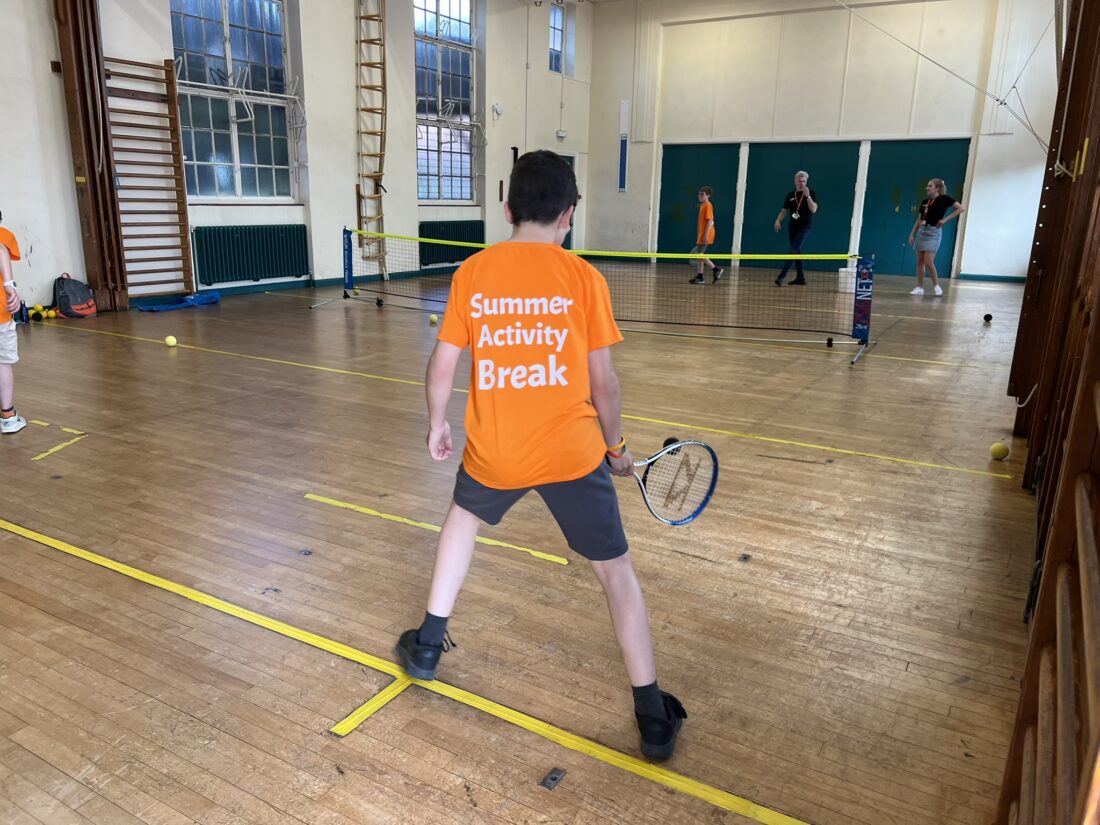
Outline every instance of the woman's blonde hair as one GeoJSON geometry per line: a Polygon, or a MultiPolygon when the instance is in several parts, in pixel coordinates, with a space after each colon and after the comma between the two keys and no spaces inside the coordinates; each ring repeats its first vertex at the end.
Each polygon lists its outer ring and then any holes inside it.
{"type": "Polygon", "coordinates": [[[940,195],[946,194],[946,184],[944,180],[936,178],[938,179],[931,179],[930,183],[937,187],[940,195]]]}

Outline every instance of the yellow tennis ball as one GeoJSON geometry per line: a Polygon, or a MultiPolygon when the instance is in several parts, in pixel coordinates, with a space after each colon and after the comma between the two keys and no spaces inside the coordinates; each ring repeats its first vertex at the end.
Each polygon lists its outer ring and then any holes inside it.
{"type": "Polygon", "coordinates": [[[57,318],[57,311],[52,309],[49,309],[46,314],[48,318],[53,319],[57,318]]]}
{"type": "Polygon", "coordinates": [[[430,324],[435,326],[438,322],[438,315],[432,313],[429,317],[430,324]]]}
{"type": "Polygon", "coordinates": [[[34,311],[41,312],[43,312],[44,308],[42,304],[35,304],[33,307],[34,311]]]}
{"type": "Polygon", "coordinates": [[[169,347],[175,347],[177,344],[177,340],[175,336],[169,335],[164,338],[165,344],[169,347]]]}
{"type": "Polygon", "coordinates": [[[990,448],[990,455],[995,460],[1002,461],[1007,458],[1010,452],[1009,448],[1005,443],[997,441],[993,443],[990,448]]]}

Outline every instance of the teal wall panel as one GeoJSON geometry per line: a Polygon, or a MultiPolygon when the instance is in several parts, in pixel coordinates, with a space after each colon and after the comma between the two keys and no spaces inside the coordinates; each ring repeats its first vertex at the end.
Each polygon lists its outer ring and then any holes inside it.
{"type": "Polygon", "coordinates": [[[714,190],[715,222],[716,239],[711,251],[717,253],[729,253],[732,247],[734,216],[739,163],[740,144],[718,144],[667,145],[663,146],[657,251],[663,253],[689,253],[697,238],[698,194],[700,186],[709,185],[714,190]]]}

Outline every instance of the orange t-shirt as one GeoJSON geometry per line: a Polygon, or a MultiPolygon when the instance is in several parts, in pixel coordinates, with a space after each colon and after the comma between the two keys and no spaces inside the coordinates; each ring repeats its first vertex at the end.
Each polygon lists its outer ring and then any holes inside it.
{"type": "Polygon", "coordinates": [[[707,233],[707,223],[714,220],[714,208],[712,203],[707,202],[700,204],[698,217],[697,240],[698,245],[714,243],[715,237],[715,227],[712,225],[707,233]]]}
{"type": "Polygon", "coordinates": [[[604,277],[590,264],[552,244],[503,241],[471,257],[456,271],[438,338],[459,348],[471,348],[472,364],[463,464],[467,472],[480,483],[496,489],[517,489],[580,478],[597,468],[607,449],[591,399],[588,365],[588,353],[623,340],[612,315],[610,294],[604,277]]]}
{"type": "MultiPolygon", "coordinates": [[[[10,231],[0,226],[0,243],[8,249],[12,262],[20,260],[21,256],[16,238],[10,231]]],[[[6,309],[7,295],[7,290],[0,288],[4,294],[0,296],[0,324],[6,324],[12,320],[12,314],[6,309]]]]}

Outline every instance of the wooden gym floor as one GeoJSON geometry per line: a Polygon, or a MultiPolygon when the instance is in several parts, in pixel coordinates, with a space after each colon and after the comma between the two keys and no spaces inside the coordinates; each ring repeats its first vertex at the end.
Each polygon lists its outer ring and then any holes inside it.
{"type": "MultiPolygon", "coordinates": [[[[991,817],[1012,722],[1025,640],[1022,614],[1032,551],[1032,501],[1019,487],[1023,445],[1004,463],[989,462],[988,445],[1009,435],[1015,406],[1004,394],[1021,294],[1013,285],[951,285],[944,300],[906,296],[911,280],[881,278],[875,301],[877,349],[852,369],[849,348],[785,347],[631,332],[617,349],[629,438],[640,455],[657,448],[666,436],[703,437],[717,448],[723,469],[716,501],[694,526],[668,529],[647,515],[632,482],[618,481],[628,532],[651,610],[662,685],[682,698],[690,713],[669,771],[704,783],[685,794],[418,686],[406,690],[342,740],[325,732],[393,680],[388,675],[48,546],[47,536],[392,662],[395,636],[420,620],[436,535],[378,514],[438,525],[457,464],[436,465],[425,457],[421,374],[435,334],[423,313],[349,302],[310,312],[307,291],[231,297],[218,307],[161,314],[133,313],[24,329],[17,375],[17,406],[35,425],[0,442],[5,471],[0,550],[0,820],[9,823],[495,823],[782,822],[775,811],[812,823],[986,823],[991,817]],[[742,814],[722,808],[708,788],[738,796],[742,814]],[[568,772],[553,792],[537,784],[555,766],[568,772]],[[182,342],[174,351],[159,342],[169,333],[182,342]],[[367,507],[348,510],[306,495],[367,507]]],[[[529,497],[488,537],[569,559],[566,566],[507,547],[481,547],[451,626],[459,647],[444,658],[441,680],[627,754],[638,752],[629,691],[598,585],[582,561],[569,553],[537,498],[529,497]]],[[[457,395],[451,421],[459,425],[465,396],[457,395]]]]}

